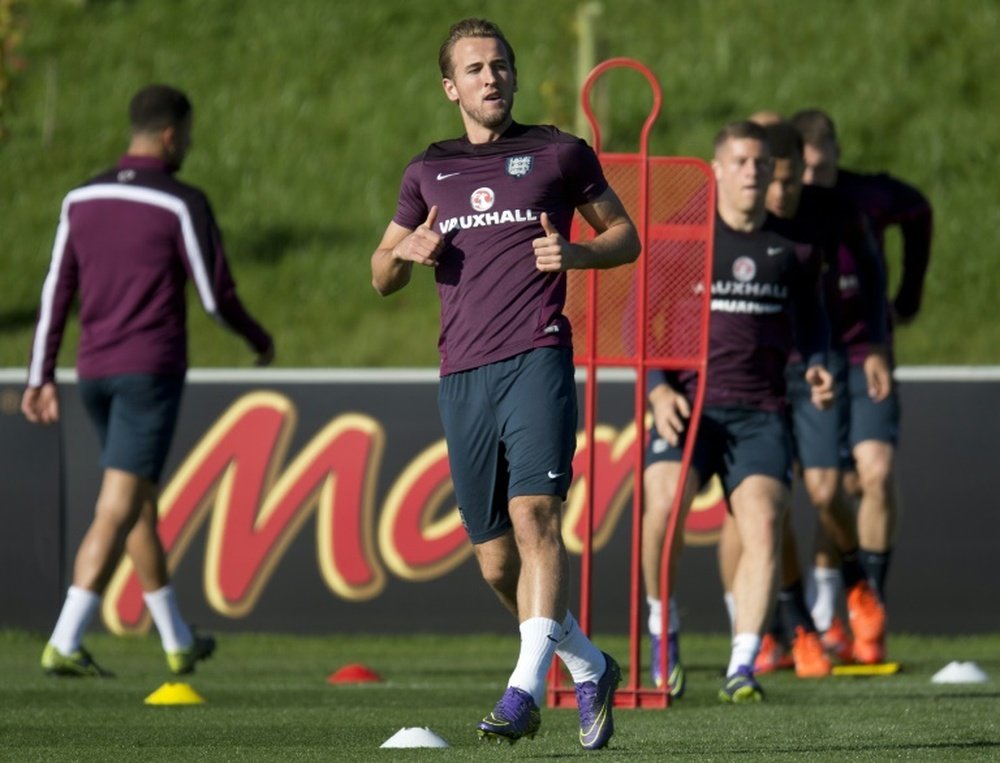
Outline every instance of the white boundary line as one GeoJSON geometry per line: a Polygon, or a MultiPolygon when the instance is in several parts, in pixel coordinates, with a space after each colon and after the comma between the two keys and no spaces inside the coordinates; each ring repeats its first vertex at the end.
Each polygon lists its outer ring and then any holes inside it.
{"type": "Polygon", "coordinates": [[[895,376],[901,381],[1000,381],[1000,367],[996,366],[909,366],[896,369],[895,376]]]}
{"type": "MultiPolygon", "coordinates": [[[[440,376],[436,368],[408,368],[300,369],[191,368],[186,378],[192,382],[212,384],[241,383],[270,384],[295,384],[436,383],[440,376]]],[[[1000,366],[904,366],[896,369],[895,376],[899,381],[942,382],[1000,382],[1000,366]]],[[[599,370],[599,379],[610,382],[631,382],[635,375],[630,369],[613,368],[599,370]]],[[[27,368],[0,368],[0,383],[25,384],[27,377],[27,368]]],[[[59,368],[56,379],[63,382],[76,382],[76,373],[74,369],[59,368]]],[[[585,378],[583,370],[577,369],[577,380],[585,378]]]]}

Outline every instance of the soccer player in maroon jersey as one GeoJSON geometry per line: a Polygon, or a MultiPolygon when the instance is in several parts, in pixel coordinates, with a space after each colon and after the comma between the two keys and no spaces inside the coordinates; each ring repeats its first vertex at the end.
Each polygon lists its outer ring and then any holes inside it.
{"type": "MultiPolygon", "coordinates": [[[[884,350],[885,312],[878,298],[885,290],[879,254],[861,212],[850,201],[829,189],[802,185],[803,153],[801,136],[789,122],[777,122],[764,127],[776,166],[767,193],[766,209],[776,218],[776,225],[794,240],[814,243],[822,249],[824,260],[823,276],[826,307],[833,332],[830,370],[836,372],[838,404],[822,411],[811,404],[809,387],[802,380],[802,360],[794,356],[787,369],[788,409],[793,438],[793,452],[801,470],[806,493],[818,511],[820,524],[839,552],[852,623],[861,634],[877,631],[885,617],[880,602],[868,585],[857,560],[858,547],[855,517],[840,486],[842,455],[840,445],[841,422],[848,407],[843,337],[862,318],[873,341],[863,364],[868,386],[882,400],[891,390],[891,378],[884,350]],[[860,292],[866,295],[867,315],[860,316],[845,308],[842,295],[860,292]],[[845,284],[845,272],[852,274],[851,286],[845,284]]],[[[831,667],[816,627],[824,632],[825,645],[844,659],[843,636],[830,628],[843,629],[829,619],[817,624],[806,606],[795,536],[786,516],[782,549],[782,583],[773,628],[764,638],[754,669],[757,674],[792,665],[800,677],[818,677],[829,674],[831,667]],[[786,662],[785,641],[791,641],[791,658],[786,662]]],[[[720,540],[720,556],[729,555],[738,560],[739,542],[729,521],[725,522],[720,540]]],[[[734,560],[719,559],[725,586],[729,590],[734,560]]]]}
{"type": "MultiPolygon", "coordinates": [[[[734,581],[735,621],[732,651],[720,697],[723,702],[760,701],[764,693],[753,674],[753,664],[773,605],[778,571],[781,521],[790,501],[791,456],[784,413],[785,369],[790,351],[797,346],[805,362],[804,377],[818,408],[832,403],[834,382],[824,366],[829,337],[820,294],[820,253],[817,247],[795,241],[777,230],[776,221],[765,210],[765,196],[774,169],[763,127],[746,120],[725,126],[716,137],[713,165],[718,187],[706,395],[689,477],[683,488],[681,524],[699,488],[715,473],[720,477],[743,547],[734,581]]],[[[644,473],[645,505],[642,545],[642,565],[647,598],[659,598],[660,563],[669,515],[679,485],[681,456],[695,383],[694,373],[651,372],[648,385],[654,419],[644,473]]],[[[672,582],[676,584],[682,538],[678,532],[670,557],[672,582]]]]}
{"type": "MultiPolygon", "coordinates": [[[[934,214],[928,200],[918,189],[886,173],[864,174],[840,168],[840,148],[834,123],[828,114],[815,108],[798,112],[791,120],[804,138],[805,183],[831,188],[852,200],[868,216],[880,251],[884,257],[884,231],[897,225],[903,238],[902,271],[898,289],[891,303],[892,324],[903,325],[913,320],[919,310],[926,271],[929,261],[934,214]]],[[[886,581],[898,512],[898,500],[894,463],[898,438],[899,404],[895,388],[884,400],[870,394],[862,368],[872,340],[859,320],[846,337],[849,368],[850,414],[848,444],[856,469],[844,477],[850,493],[860,497],[858,513],[859,558],[872,587],[884,602],[886,581]]],[[[876,637],[855,640],[854,655],[859,662],[872,663],[882,661],[885,655],[884,631],[876,637]]],[[[891,332],[888,347],[891,360],[891,332]]]]}
{"type": "Polygon", "coordinates": [[[106,675],[82,645],[83,633],[97,611],[101,596],[124,551],[132,560],[173,674],[189,673],[215,650],[214,638],[193,633],[181,615],[169,579],[165,552],[156,530],[158,484],[176,423],[187,364],[185,284],[193,279],[205,310],[247,341],[262,366],[273,358],[273,340],[247,313],[238,299],[209,202],[200,190],[174,179],[190,147],[193,108],[184,93],[165,85],[147,85],[132,98],[129,109],[132,132],[128,150],[115,167],[69,193],[64,200],[50,267],[43,289],[22,410],[31,422],[49,424],[59,421],[59,400],[55,377],[56,360],[71,302],[78,293],[81,334],[77,357],[78,388],[101,441],[103,477],[94,518],[77,551],[72,584],[40,663],[47,672],[59,675],[106,675]]]}
{"type": "Polygon", "coordinates": [[[622,204],[606,182],[595,154],[583,141],[551,127],[520,125],[510,115],[517,84],[514,51],[497,26],[479,18],[454,23],[440,51],[439,64],[445,96],[457,105],[466,132],[462,137],[433,144],[411,161],[404,172],[397,210],[371,260],[373,285],[382,296],[398,291],[410,281],[414,263],[433,269],[441,304],[439,406],[448,446],[452,478],[461,515],[485,581],[520,622],[521,652],[502,698],[477,727],[481,737],[514,740],[537,733],[546,674],[554,654],[564,661],[575,681],[580,718],[580,743],[589,750],[605,746],[613,731],[613,694],[621,675],[617,663],[587,640],[568,610],[568,561],[561,534],[561,508],[570,484],[577,420],[570,326],[563,312],[568,268],[609,268],[635,260],[639,252],[638,235],[622,204]],[[567,238],[575,209],[599,233],[591,242],[570,244],[567,238]]]}

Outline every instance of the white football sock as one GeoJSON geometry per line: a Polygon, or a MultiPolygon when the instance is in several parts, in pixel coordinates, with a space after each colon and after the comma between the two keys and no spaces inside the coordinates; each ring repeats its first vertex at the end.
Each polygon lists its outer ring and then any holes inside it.
{"type": "Polygon", "coordinates": [[[648,630],[651,636],[661,636],[661,620],[662,608],[660,599],[657,597],[647,596],[646,601],[649,609],[648,622],[648,630]]]}
{"type": "Polygon", "coordinates": [[[535,617],[526,620],[520,624],[521,643],[518,661],[507,685],[514,686],[531,694],[536,704],[540,707],[544,696],[546,676],[558,643],[562,639],[563,632],[560,623],[549,618],[535,617]]]}
{"type": "Polygon", "coordinates": [[[842,585],[841,572],[837,569],[815,567],[812,576],[815,589],[815,600],[811,608],[811,614],[818,631],[822,633],[828,629],[836,612],[836,605],[841,593],[842,585]]]}
{"type": "Polygon", "coordinates": [[[757,633],[740,633],[733,636],[731,656],[726,675],[731,676],[736,673],[739,667],[744,666],[753,667],[760,646],[761,638],[757,633]]]}
{"type": "Polygon", "coordinates": [[[595,682],[602,677],[607,666],[606,660],[602,652],[587,637],[580,628],[572,613],[568,612],[561,626],[562,637],[557,645],[555,654],[563,661],[570,673],[574,683],[595,682]]]}
{"type": "MultiPolygon", "coordinates": [[[[658,598],[651,596],[646,596],[646,603],[649,607],[649,618],[648,622],[649,632],[651,636],[661,636],[660,619],[663,609],[658,598]]],[[[671,635],[675,635],[681,632],[681,613],[677,606],[677,600],[672,595],[670,598],[670,620],[667,624],[667,630],[671,635]]]]}
{"type": "Polygon", "coordinates": [[[143,597],[158,631],[160,635],[163,648],[166,652],[176,652],[189,648],[193,642],[193,635],[188,624],[181,615],[172,586],[168,585],[156,591],[143,593],[143,597]]]}
{"type": "Polygon", "coordinates": [[[83,634],[86,630],[98,609],[102,598],[92,591],[75,586],[71,586],[68,590],[61,612],[49,642],[54,645],[59,652],[68,656],[80,648],[83,634]]]}

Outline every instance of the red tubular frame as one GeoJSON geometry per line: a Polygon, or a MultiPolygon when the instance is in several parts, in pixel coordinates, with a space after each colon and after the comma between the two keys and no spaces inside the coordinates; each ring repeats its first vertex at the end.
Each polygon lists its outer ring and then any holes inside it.
{"type": "MultiPolygon", "coordinates": [[[[713,225],[708,223],[707,230],[677,231],[679,238],[693,238],[706,240],[706,256],[703,297],[699,319],[700,340],[697,358],[649,358],[647,351],[647,308],[649,257],[644,254],[637,263],[638,293],[635,316],[635,356],[627,360],[599,356],[597,351],[598,315],[598,271],[587,272],[587,339],[584,354],[576,358],[576,363],[586,369],[584,404],[585,439],[590,444],[584,475],[586,481],[585,528],[581,558],[581,592],[578,620],[583,631],[590,634],[591,618],[592,547],[594,512],[595,449],[593,445],[597,410],[597,372],[599,367],[630,367],[636,372],[635,419],[638,433],[644,433],[647,406],[645,378],[649,369],[688,370],[697,372],[697,389],[682,458],[681,476],[666,535],[661,563],[660,590],[663,604],[662,633],[667,633],[669,624],[669,572],[670,552],[677,530],[680,502],[687,477],[701,413],[706,379],[713,225]]],[[[630,58],[614,58],[601,63],[590,72],[581,91],[582,106],[593,131],[593,148],[602,160],[639,159],[639,205],[634,219],[645,254],[650,233],[649,206],[650,158],[648,152],[649,134],[660,112],[662,96],[657,79],[646,66],[630,58]],[[653,104],[640,133],[638,155],[601,154],[601,132],[590,101],[590,95],[596,81],[609,70],[622,67],[634,69],[644,76],[652,89],[653,104]]],[[[616,707],[665,708],[670,704],[669,687],[645,688],[641,686],[642,664],[640,649],[642,638],[640,615],[643,603],[641,565],[641,548],[644,450],[641,439],[637,439],[633,480],[633,506],[630,571],[629,665],[628,680],[616,693],[616,707]]],[[[547,698],[549,707],[575,707],[575,689],[563,683],[562,669],[555,660],[549,678],[547,698]]],[[[695,165],[708,177],[708,203],[714,221],[715,197],[714,177],[701,159],[669,159],[671,163],[695,165]]],[[[667,665],[667,641],[665,637],[661,642],[661,665],[667,665]]],[[[655,226],[659,233],[670,227],[655,226]]]]}

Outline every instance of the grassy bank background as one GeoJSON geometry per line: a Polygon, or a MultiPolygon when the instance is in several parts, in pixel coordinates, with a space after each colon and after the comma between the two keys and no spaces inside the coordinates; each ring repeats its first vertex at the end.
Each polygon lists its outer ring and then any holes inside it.
{"type": "MultiPolygon", "coordinates": [[[[23,39],[10,49],[11,83],[3,111],[9,135],[0,145],[0,367],[24,365],[62,195],[71,187],[113,162],[127,143],[127,99],[148,81],[168,81],[189,91],[196,108],[195,146],[181,177],[205,188],[214,202],[241,293],[248,306],[276,335],[279,365],[296,367],[435,366],[438,305],[430,272],[421,272],[404,292],[381,300],[369,286],[369,257],[393,211],[403,166],[430,141],[459,134],[459,116],[440,91],[436,52],[450,22],[467,15],[487,15],[499,23],[515,45],[521,83],[514,115],[523,122],[550,122],[575,130],[579,1],[495,2],[382,0],[353,4],[306,0],[277,3],[266,0],[35,0],[15,4],[23,39]]],[[[712,136],[721,124],[765,107],[786,112],[817,105],[833,113],[842,134],[845,166],[868,171],[887,170],[921,188],[935,205],[936,231],[922,315],[898,334],[898,358],[904,364],[1000,364],[1000,324],[993,311],[1000,284],[995,232],[1000,226],[1000,78],[1000,5],[990,0],[914,0],[802,2],[606,0],[596,21],[598,57],[629,56],[648,64],[664,87],[664,110],[650,138],[655,154],[707,156],[712,136]]],[[[644,81],[631,71],[609,74],[606,149],[630,151],[651,102],[644,81]]],[[[248,366],[251,357],[238,339],[219,331],[191,304],[193,366],[248,366]]],[[[76,325],[72,325],[59,363],[72,366],[76,325]]],[[[899,277],[898,236],[889,237],[891,274],[899,277]]]]}

